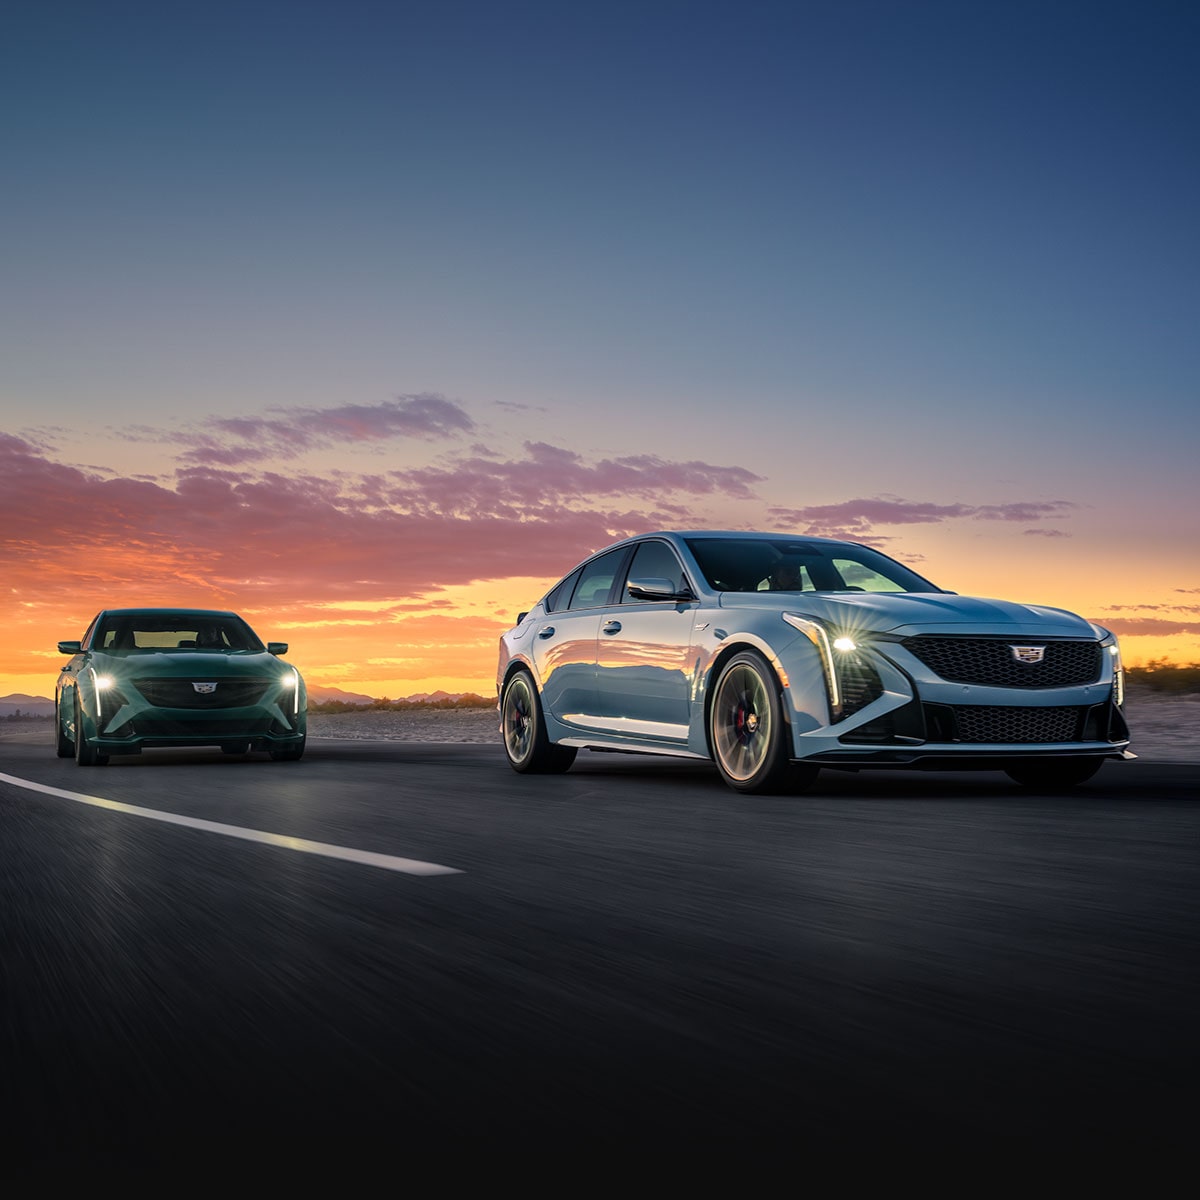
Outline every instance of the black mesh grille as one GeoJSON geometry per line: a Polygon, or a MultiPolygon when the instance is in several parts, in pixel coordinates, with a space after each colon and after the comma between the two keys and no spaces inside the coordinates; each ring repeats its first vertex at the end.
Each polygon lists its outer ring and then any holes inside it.
{"type": "Polygon", "coordinates": [[[839,655],[837,659],[838,677],[842,702],[842,718],[857,712],[883,694],[882,682],[876,670],[857,655],[839,655]]]}
{"type": "Polygon", "coordinates": [[[119,709],[128,702],[125,696],[116,686],[109,686],[99,693],[100,714],[99,725],[102,731],[107,732],[107,727],[119,709]]]}
{"type": "Polygon", "coordinates": [[[1049,743],[1070,742],[1078,739],[1080,709],[1071,707],[953,706],[956,731],[955,741],[971,743],[1049,743]]]}
{"type": "Polygon", "coordinates": [[[251,706],[260,702],[270,682],[260,679],[222,679],[218,681],[157,679],[138,679],[133,683],[146,701],[154,706],[166,708],[215,709],[251,706]],[[196,685],[208,687],[215,683],[214,691],[197,691],[196,685]]]}
{"type": "Polygon", "coordinates": [[[268,719],[254,721],[209,719],[187,720],[172,720],[157,718],[140,718],[130,723],[129,730],[133,735],[145,738],[210,738],[228,736],[254,737],[268,733],[273,723],[268,719]]]}
{"type": "Polygon", "coordinates": [[[1038,689],[1083,685],[1099,682],[1102,664],[1102,650],[1098,643],[1087,641],[991,638],[921,635],[904,640],[904,647],[943,679],[952,682],[1011,688],[1038,689]],[[1014,647],[1039,647],[1043,649],[1042,662],[1030,663],[1017,660],[1014,647]]]}

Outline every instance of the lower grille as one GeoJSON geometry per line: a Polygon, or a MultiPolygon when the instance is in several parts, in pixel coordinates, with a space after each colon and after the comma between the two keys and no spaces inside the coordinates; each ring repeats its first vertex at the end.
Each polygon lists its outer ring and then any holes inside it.
{"type": "Polygon", "coordinates": [[[912,746],[927,743],[955,743],[960,745],[1098,742],[1119,742],[1129,740],[1128,728],[1119,710],[1109,702],[1081,707],[954,706],[913,701],[841,735],[839,740],[848,745],[873,745],[912,746]]]}
{"type": "Polygon", "coordinates": [[[253,706],[260,703],[270,682],[260,679],[225,679],[214,681],[199,681],[203,687],[213,686],[213,691],[199,692],[192,680],[154,679],[139,679],[133,681],[138,691],[149,704],[164,708],[214,709],[253,706]]]}
{"type": "Polygon", "coordinates": [[[128,724],[129,735],[148,738],[187,737],[258,736],[270,732],[272,723],[269,718],[254,721],[222,720],[173,720],[158,718],[140,718],[128,724]]]}
{"type": "Polygon", "coordinates": [[[1080,708],[1070,707],[952,706],[955,733],[951,740],[968,743],[1057,743],[1077,741],[1079,736],[1080,708]]]}

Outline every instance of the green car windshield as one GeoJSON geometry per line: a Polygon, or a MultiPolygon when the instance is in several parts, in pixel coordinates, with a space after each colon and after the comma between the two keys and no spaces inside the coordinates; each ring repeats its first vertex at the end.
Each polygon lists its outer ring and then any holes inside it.
{"type": "Polygon", "coordinates": [[[117,654],[143,651],[160,652],[166,650],[250,651],[262,652],[265,647],[245,622],[233,616],[181,612],[176,614],[146,616],[124,615],[107,618],[97,630],[92,640],[92,649],[117,654]]]}

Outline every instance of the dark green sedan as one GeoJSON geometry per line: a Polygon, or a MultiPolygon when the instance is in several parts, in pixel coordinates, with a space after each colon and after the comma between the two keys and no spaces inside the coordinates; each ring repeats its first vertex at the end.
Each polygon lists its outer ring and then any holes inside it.
{"type": "Polygon", "coordinates": [[[137,755],[146,747],[218,746],[228,755],[264,750],[276,761],[300,760],[306,741],[306,688],[299,671],[279,659],[289,649],[286,642],[263,643],[241,616],[229,611],[165,608],[109,609],[96,615],[80,641],[59,641],[58,652],[72,656],[59,675],[55,695],[56,752],[85,766],[105,764],[111,755],[137,755]]]}

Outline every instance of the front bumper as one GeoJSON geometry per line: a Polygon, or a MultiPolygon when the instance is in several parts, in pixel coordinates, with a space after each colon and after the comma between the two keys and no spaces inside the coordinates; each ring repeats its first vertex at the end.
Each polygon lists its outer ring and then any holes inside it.
{"type": "Polygon", "coordinates": [[[110,754],[138,754],[143,748],[203,746],[246,743],[254,750],[273,750],[294,748],[304,743],[306,732],[306,714],[288,712],[276,703],[238,708],[227,708],[201,712],[190,709],[145,708],[137,709],[127,706],[116,713],[92,743],[99,752],[110,754]]]}
{"type": "Polygon", "coordinates": [[[968,685],[937,678],[911,657],[901,667],[895,649],[889,656],[875,655],[858,663],[871,687],[846,692],[855,702],[836,715],[827,710],[822,720],[800,709],[793,709],[793,758],[810,764],[834,767],[913,767],[956,770],[1003,769],[1018,761],[1072,758],[1135,758],[1128,750],[1130,734],[1123,712],[1114,699],[1114,678],[1109,664],[1104,664],[1101,678],[1074,686],[1038,689],[968,685]]]}

